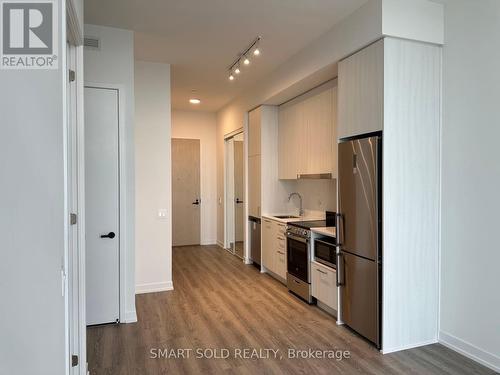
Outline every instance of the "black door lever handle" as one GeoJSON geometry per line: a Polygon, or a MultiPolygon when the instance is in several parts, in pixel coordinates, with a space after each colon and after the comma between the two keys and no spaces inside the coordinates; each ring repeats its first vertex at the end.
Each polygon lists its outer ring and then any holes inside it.
{"type": "Polygon", "coordinates": [[[114,232],[109,232],[109,233],[105,235],[101,235],[100,238],[108,238],[112,239],[116,237],[114,236],[116,236],[114,232]]]}
{"type": "Polygon", "coordinates": [[[200,204],[200,200],[199,199],[195,199],[197,200],[191,204],[195,205],[199,205],[200,204]]]}

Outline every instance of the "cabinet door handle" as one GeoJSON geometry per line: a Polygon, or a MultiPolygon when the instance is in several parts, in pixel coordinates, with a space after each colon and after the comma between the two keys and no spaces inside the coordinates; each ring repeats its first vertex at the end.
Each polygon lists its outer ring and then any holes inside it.
{"type": "Polygon", "coordinates": [[[326,275],[327,275],[327,272],[325,272],[317,268],[316,270],[320,273],[326,275]]]}

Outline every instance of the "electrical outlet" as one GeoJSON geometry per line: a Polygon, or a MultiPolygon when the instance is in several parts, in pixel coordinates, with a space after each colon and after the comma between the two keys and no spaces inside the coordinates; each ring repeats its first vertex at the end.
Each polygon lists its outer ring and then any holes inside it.
{"type": "Polygon", "coordinates": [[[157,218],[161,221],[166,221],[168,219],[167,214],[168,214],[167,209],[159,209],[158,212],[157,218]]]}

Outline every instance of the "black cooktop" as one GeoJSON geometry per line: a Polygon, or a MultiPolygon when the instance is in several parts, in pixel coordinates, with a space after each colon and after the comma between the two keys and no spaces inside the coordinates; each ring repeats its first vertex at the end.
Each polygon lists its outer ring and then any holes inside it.
{"type": "Polygon", "coordinates": [[[293,222],[289,222],[288,225],[293,226],[294,226],[305,229],[318,228],[323,227],[327,227],[327,221],[325,220],[319,220],[317,221],[305,221],[293,222]]]}

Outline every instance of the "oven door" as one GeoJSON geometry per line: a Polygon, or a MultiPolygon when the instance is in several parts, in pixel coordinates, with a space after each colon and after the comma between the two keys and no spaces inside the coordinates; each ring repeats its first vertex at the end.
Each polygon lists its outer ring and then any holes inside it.
{"type": "Polygon", "coordinates": [[[298,237],[287,233],[287,271],[292,275],[305,282],[309,283],[309,261],[310,263],[309,254],[309,240],[304,238],[298,237]]]}

